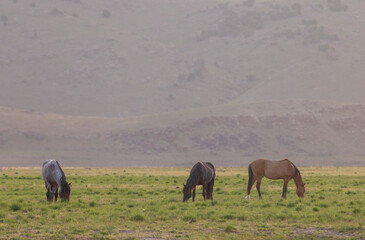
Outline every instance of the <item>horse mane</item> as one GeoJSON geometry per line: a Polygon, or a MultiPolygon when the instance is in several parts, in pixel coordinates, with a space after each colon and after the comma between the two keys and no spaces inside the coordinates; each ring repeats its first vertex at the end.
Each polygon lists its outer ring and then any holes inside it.
{"type": "Polygon", "coordinates": [[[191,170],[189,177],[186,184],[188,186],[194,187],[197,184],[195,183],[199,180],[197,179],[199,176],[198,171],[200,170],[203,165],[203,163],[201,162],[197,162],[199,163],[195,164],[191,170]]]}
{"type": "Polygon", "coordinates": [[[294,178],[295,182],[297,182],[297,181],[302,184],[303,184],[303,182],[300,172],[296,166],[292,163],[292,164],[295,169],[295,177],[297,178],[294,178]]]}
{"type": "Polygon", "coordinates": [[[296,174],[300,174],[300,172],[297,167],[293,164],[293,165],[295,169],[296,174]]]}
{"type": "Polygon", "coordinates": [[[294,162],[292,162],[288,159],[283,159],[290,162],[293,166],[295,170],[295,175],[299,175],[298,174],[300,175],[300,171],[298,169],[293,163],[294,162]]]}
{"type": "Polygon", "coordinates": [[[63,184],[67,182],[66,179],[65,175],[63,171],[60,163],[56,160],[55,161],[57,165],[58,165],[59,169],[60,170],[62,175],[61,179],[61,183],[63,184]]]}

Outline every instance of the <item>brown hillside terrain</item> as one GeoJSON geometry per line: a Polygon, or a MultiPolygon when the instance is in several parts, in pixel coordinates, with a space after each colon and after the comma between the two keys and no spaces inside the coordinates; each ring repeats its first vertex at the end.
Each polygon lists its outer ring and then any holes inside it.
{"type": "Polygon", "coordinates": [[[122,119],[110,118],[74,117],[1,108],[0,115],[0,153],[2,166],[38,166],[47,158],[62,159],[63,164],[70,166],[188,166],[197,161],[210,161],[222,166],[246,166],[248,162],[260,157],[275,159],[288,158],[300,165],[360,165],[364,163],[365,145],[365,105],[338,105],[321,102],[293,101],[289,103],[270,102],[248,104],[222,105],[214,108],[192,109],[179,112],[122,119]]]}
{"type": "Polygon", "coordinates": [[[190,165],[197,161],[211,161],[223,166],[245,166],[255,158],[291,159],[299,165],[364,165],[365,135],[364,113],[365,99],[365,31],[365,0],[278,0],[274,1],[254,0],[152,0],[46,0],[0,0],[0,166],[39,166],[46,158],[56,158],[68,166],[171,166],[190,165]]]}

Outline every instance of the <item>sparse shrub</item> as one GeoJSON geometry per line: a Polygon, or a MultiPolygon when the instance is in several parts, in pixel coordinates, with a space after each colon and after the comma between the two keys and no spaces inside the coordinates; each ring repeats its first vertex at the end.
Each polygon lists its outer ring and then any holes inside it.
{"type": "Polygon", "coordinates": [[[315,207],[314,207],[311,209],[315,212],[319,212],[319,208],[315,207]]]}
{"type": "Polygon", "coordinates": [[[64,13],[56,8],[54,8],[50,13],[51,15],[58,16],[63,16],[64,14],[64,13]]]}
{"type": "Polygon", "coordinates": [[[291,208],[295,207],[296,204],[293,202],[291,202],[287,204],[288,209],[289,208],[291,208]]]}
{"type": "Polygon", "coordinates": [[[231,214],[226,214],[228,215],[224,215],[223,218],[226,219],[234,219],[235,217],[231,214]]]}
{"type": "Polygon", "coordinates": [[[6,16],[1,16],[0,19],[4,26],[6,26],[8,22],[8,17],[6,16]]]}
{"type": "Polygon", "coordinates": [[[7,205],[5,202],[0,202],[0,208],[4,208],[8,206],[7,205]]]}
{"type": "Polygon", "coordinates": [[[328,206],[329,205],[325,203],[322,203],[318,205],[323,208],[327,208],[328,206]]]}
{"type": "Polygon", "coordinates": [[[338,231],[342,233],[350,232],[356,230],[356,227],[354,226],[344,226],[340,227],[338,231]]]}
{"type": "Polygon", "coordinates": [[[170,210],[174,210],[178,208],[175,206],[171,206],[167,208],[170,210]]]}
{"type": "Polygon", "coordinates": [[[243,5],[248,7],[252,7],[254,5],[255,1],[256,0],[245,0],[247,1],[243,2],[243,5]]]}
{"type": "Polygon", "coordinates": [[[196,218],[195,217],[190,215],[187,215],[183,217],[183,220],[191,223],[194,222],[196,222],[196,218]]]}
{"type": "Polygon", "coordinates": [[[334,52],[335,52],[335,48],[326,44],[318,46],[318,50],[325,53],[334,52]]]}
{"type": "Polygon", "coordinates": [[[233,232],[237,229],[235,227],[231,225],[227,225],[225,228],[225,232],[233,232]]]}
{"type": "Polygon", "coordinates": [[[244,216],[238,216],[237,219],[241,221],[245,221],[246,219],[246,217],[244,216]]]}
{"type": "Polygon", "coordinates": [[[107,10],[103,10],[102,16],[105,18],[110,18],[111,16],[110,12],[107,10]]]}
{"type": "Polygon", "coordinates": [[[296,211],[300,211],[303,210],[304,206],[303,208],[303,205],[298,205],[295,209],[296,211]]]}
{"type": "Polygon", "coordinates": [[[55,204],[49,207],[52,209],[61,209],[62,207],[63,206],[59,204],[55,204]]]}
{"type": "Polygon", "coordinates": [[[10,205],[10,209],[13,211],[17,211],[21,209],[21,205],[16,203],[14,203],[10,205]]]}
{"type": "Polygon", "coordinates": [[[335,12],[345,12],[347,10],[348,6],[342,3],[341,0],[327,0],[327,5],[330,11],[335,12]]]}
{"type": "Polygon", "coordinates": [[[44,135],[41,134],[41,133],[30,131],[26,132],[23,132],[22,135],[24,138],[34,140],[41,141],[45,139],[44,135]]]}
{"type": "Polygon", "coordinates": [[[146,218],[142,215],[140,214],[136,214],[134,215],[129,219],[132,221],[144,221],[145,219],[146,218]]]}
{"type": "Polygon", "coordinates": [[[355,214],[361,213],[361,209],[355,208],[353,211],[354,215],[355,214]]]}

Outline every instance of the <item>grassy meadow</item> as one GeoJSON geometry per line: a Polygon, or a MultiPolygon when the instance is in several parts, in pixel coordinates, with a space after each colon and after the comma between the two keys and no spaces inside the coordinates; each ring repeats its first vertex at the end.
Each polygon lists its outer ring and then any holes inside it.
{"type": "Polygon", "coordinates": [[[196,201],[182,202],[182,184],[186,182],[190,169],[186,168],[64,168],[67,180],[72,183],[70,202],[48,203],[40,168],[0,168],[0,239],[180,239],[315,239],[319,238],[338,239],[365,239],[365,167],[318,167],[314,168],[300,168],[306,187],[306,199],[299,199],[296,195],[293,181],[289,182],[288,200],[281,199],[282,181],[263,180],[262,187],[263,200],[259,200],[254,187],[249,201],[244,200],[247,182],[247,168],[217,168],[217,176],[215,184],[214,201],[204,201],[202,195],[202,186],[197,188],[196,201]]]}

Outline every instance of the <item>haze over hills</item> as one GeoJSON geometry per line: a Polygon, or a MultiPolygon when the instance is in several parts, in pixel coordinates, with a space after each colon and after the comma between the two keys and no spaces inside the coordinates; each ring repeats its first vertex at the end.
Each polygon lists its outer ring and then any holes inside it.
{"type": "Polygon", "coordinates": [[[7,0],[0,2],[0,106],[0,166],[37,166],[46,158],[58,158],[66,165],[79,166],[188,166],[194,162],[211,160],[220,165],[233,166],[246,166],[248,162],[260,157],[278,159],[286,157],[302,165],[340,165],[353,164],[364,165],[365,141],[365,82],[363,78],[365,71],[365,32],[361,30],[365,24],[365,1],[315,0],[242,1],[172,0],[99,1],[95,0],[35,0],[25,1],[7,0]]]}
{"type": "Polygon", "coordinates": [[[294,101],[292,102],[267,102],[252,104],[235,104],[186,110],[177,112],[126,118],[127,119],[65,116],[54,114],[41,113],[4,108],[0,108],[0,159],[3,166],[39,166],[44,159],[51,158],[61,159],[66,166],[188,166],[197,161],[211,161],[220,166],[245,166],[254,159],[261,157],[277,159],[290,158],[299,166],[338,165],[363,165],[365,150],[365,105],[345,105],[320,102],[294,101]]]}

